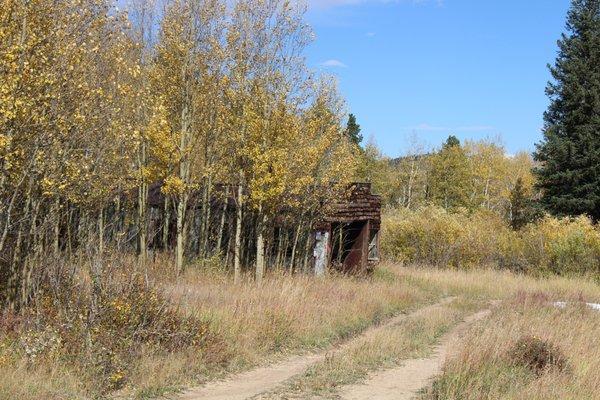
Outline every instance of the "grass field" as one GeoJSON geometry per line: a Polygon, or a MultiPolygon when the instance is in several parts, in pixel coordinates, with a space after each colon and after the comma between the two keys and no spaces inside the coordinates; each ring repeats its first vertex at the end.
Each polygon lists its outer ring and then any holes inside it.
{"type": "Polygon", "coordinates": [[[421,397],[427,400],[456,399],[593,399],[600,398],[598,384],[598,336],[600,332],[600,313],[581,305],[581,301],[597,301],[600,297],[600,287],[594,283],[576,279],[555,278],[539,279],[491,270],[457,271],[385,266],[386,270],[395,272],[400,279],[409,282],[415,287],[425,288],[457,297],[454,302],[405,320],[399,325],[359,339],[348,348],[312,368],[285,387],[272,393],[270,399],[290,398],[301,399],[316,398],[339,399],[339,391],[345,385],[361,382],[372,372],[401,365],[405,359],[427,356],[438,339],[467,315],[494,303],[491,316],[473,324],[460,340],[451,342],[450,357],[444,368],[444,373],[421,397]],[[560,300],[573,303],[564,309],[556,308],[553,303],[560,300]]]}
{"type": "MultiPolygon", "coordinates": [[[[581,279],[554,278],[540,279],[490,270],[459,271],[389,265],[380,266],[372,277],[364,279],[335,276],[321,278],[272,274],[260,287],[249,280],[234,286],[228,277],[220,273],[201,273],[192,269],[179,280],[159,273],[165,265],[155,265],[153,275],[162,277],[156,283],[179,314],[204,321],[214,339],[211,346],[159,351],[155,348],[142,348],[121,370],[124,385],[116,392],[99,391],[90,377],[93,371],[80,371],[60,350],[60,344],[46,345],[36,358],[27,357],[20,342],[4,332],[0,344],[0,399],[66,399],[117,396],[128,398],[150,398],[198,384],[232,372],[247,369],[295,354],[325,349],[354,337],[369,327],[398,314],[416,310],[450,296],[457,297],[453,303],[416,317],[407,319],[396,329],[362,337],[334,358],[313,367],[284,390],[297,395],[333,395],[340,385],[359,381],[370,371],[397,365],[404,359],[427,353],[439,337],[469,313],[482,308],[492,300],[503,300],[491,317],[475,326],[458,346],[443,375],[423,397],[430,399],[526,398],[600,398],[599,360],[600,314],[575,304],[561,310],[550,305],[554,300],[600,302],[600,285],[581,279]],[[512,359],[514,348],[523,338],[537,339],[565,360],[565,368],[552,368],[551,362],[539,371],[512,359]]],[[[56,340],[49,336],[38,340],[56,340]]]]}
{"type": "MultiPolygon", "coordinates": [[[[536,294],[519,294],[509,299],[483,324],[478,325],[456,346],[455,354],[447,363],[443,374],[423,398],[428,400],[445,399],[600,399],[600,350],[598,338],[600,331],[600,313],[591,310],[585,306],[574,304],[562,310],[551,305],[553,295],[541,292],[536,294]]],[[[579,295],[577,289],[573,294],[576,300],[579,295]]]]}

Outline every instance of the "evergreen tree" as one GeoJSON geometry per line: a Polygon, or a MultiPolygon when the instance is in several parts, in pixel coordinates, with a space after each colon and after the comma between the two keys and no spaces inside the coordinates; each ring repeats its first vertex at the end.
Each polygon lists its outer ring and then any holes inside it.
{"type": "Polygon", "coordinates": [[[461,145],[460,141],[456,136],[452,135],[450,135],[447,139],[445,143],[443,145],[443,149],[446,149],[459,146],[461,145]]]}
{"type": "Polygon", "coordinates": [[[349,114],[347,126],[346,130],[346,134],[350,141],[358,146],[359,146],[363,139],[363,137],[360,133],[361,131],[361,127],[357,122],[356,118],[354,114],[349,114]]]}
{"type": "Polygon", "coordinates": [[[538,219],[543,215],[538,208],[526,189],[522,179],[520,176],[516,181],[515,185],[510,194],[510,225],[514,230],[518,230],[522,228],[526,225],[538,219]]]}
{"type": "Polygon", "coordinates": [[[555,65],[550,68],[554,80],[548,84],[546,92],[552,102],[545,114],[544,139],[538,144],[534,157],[542,165],[535,170],[543,194],[541,201],[543,206],[554,215],[564,216],[586,214],[590,216],[597,222],[600,218],[600,0],[573,0],[567,21],[567,31],[558,42],[559,52],[555,65]]]}

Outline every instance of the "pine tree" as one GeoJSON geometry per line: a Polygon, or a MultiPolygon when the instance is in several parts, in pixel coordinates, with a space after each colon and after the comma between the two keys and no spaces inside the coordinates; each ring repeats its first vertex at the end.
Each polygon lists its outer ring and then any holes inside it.
{"type": "Polygon", "coordinates": [[[600,219],[600,0],[573,0],[567,21],[567,31],[558,42],[559,52],[555,65],[549,68],[554,79],[548,84],[546,92],[552,102],[545,114],[544,139],[538,144],[534,157],[542,165],[535,171],[538,178],[538,184],[543,193],[541,201],[543,206],[552,213],[560,216],[587,214],[597,221],[600,219]]]}
{"type": "Polygon", "coordinates": [[[354,114],[349,114],[347,126],[346,131],[347,136],[351,142],[359,146],[362,141],[364,137],[360,134],[361,128],[357,122],[356,118],[354,114]]]}
{"type": "Polygon", "coordinates": [[[443,145],[443,149],[446,149],[459,146],[461,145],[460,141],[456,136],[452,135],[450,135],[447,139],[445,143],[443,145]]]}
{"type": "Polygon", "coordinates": [[[526,193],[522,178],[519,177],[516,182],[515,185],[510,194],[510,225],[515,231],[520,229],[530,222],[531,210],[531,202],[526,193]]]}

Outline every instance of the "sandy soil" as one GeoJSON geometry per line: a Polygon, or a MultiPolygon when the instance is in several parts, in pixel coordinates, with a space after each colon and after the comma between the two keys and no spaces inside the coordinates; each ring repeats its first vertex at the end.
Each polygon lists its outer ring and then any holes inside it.
{"type": "MultiPolygon", "coordinates": [[[[323,360],[331,354],[344,349],[357,338],[353,339],[331,350],[317,354],[312,354],[292,357],[284,361],[232,376],[226,380],[213,382],[201,387],[188,390],[176,398],[182,400],[241,400],[251,398],[261,393],[272,390],[294,376],[300,374],[313,365],[323,360]]],[[[384,323],[367,329],[361,336],[369,335],[378,330],[387,328],[398,324],[410,316],[415,316],[437,307],[450,303],[454,298],[450,297],[444,299],[438,303],[420,309],[410,314],[401,314],[388,320],[384,323]]]]}
{"type": "Polygon", "coordinates": [[[441,340],[441,344],[436,347],[432,355],[428,358],[407,360],[400,367],[375,373],[368,378],[366,382],[359,385],[348,386],[339,392],[343,400],[365,400],[369,399],[388,400],[411,400],[422,389],[428,386],[433,378],[441,373],[442,368],[452,343],[470,324],[486,317],[490,314],[491,310],[485,310],[469,317],[441,340]]]}
{"type": "Polygon", "coordinates": [[[178,398],[184,400],[242,400],[256,395],[274,387],[296,375],[301,373],[313,364],[322,360],[324,356],[320,354],[315,355],[297,356],[289,359],[283,362],[260,368],[236,375],[227,380],[212,383],[200,388],[190,390],[186,392],[178,398]]]}

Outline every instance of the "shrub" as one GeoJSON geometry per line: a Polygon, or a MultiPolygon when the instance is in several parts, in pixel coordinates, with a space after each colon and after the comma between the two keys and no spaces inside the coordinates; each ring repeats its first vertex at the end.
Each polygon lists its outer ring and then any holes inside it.
{"type": "Polygon", "coordinates": [[[99,290],[94,297],[89,277],[84,274],[74,276],[72,280],[62,279],[58,281],[59,287],[43,283],[31,306],[21,311],[19,317],[6,312],[0,319],[0,359],[4,363],[14,360],[25,360],[29,366],[43,368],[48,365],[61,364],[78,371],[85,376],[84,381],[93,382],[93,395],[110,392],[121,388],[128,383],[129,375],[144,355],[150,353],[159,356],[188,349],[207,355],[207,363],[221,363],[228,355],[223,341],[211,331],[209,324],[193,316],[186,316],[135,272],[135,263],[106,265],[99,290]]]}
{"type": "Polygon", "coordinates": [[[526,367],[537,375],[540,375],[550,369],[556,369],[563,372],[567,366],[567,362],[566,358],[561,351],[557,347],[546,341],[536,337],[530,336],[524,336],[517,341],[510,350],[507,355],[508,361],[515,366],[520,367],[526,367]]]}
{"type": "Polygon", "coordinates": [[[465,210],[451,213],[441,208],[433,206],[427,206],[416,211],[402,210],[392,210],[385,213],[384,218],[382,240],[382,251],[385,257],[394,261],[413,263],[423,263],[440,266],[465,267],[472,267],[496,262],[498,258],[498,252],[500,248],[499,239],[508,229],[500,218],[491,213],[481,212],[474,214],[470,214],[465,210]]]}
{"type": "Polygon", "coordinates": [[[592,223],[589,218],[581,217],[573,219],[558,219],[550,217],[546,217],[537,223],[529,225],[518,235],[524,243],[525,257],[530,265],[538,271],[559,274],[598,274],[600,258],[600,232],[592,223]]]}
{"type": "Polygon", "coordinates": [[[493,266],[519,272],[527,272],[536,274],[583,275],[600,275],[600,230],[586,217],[559,219],[547,216],[516,231],[512,230],[504,220],[494,213],[480,210],[470,213],[466,211],[450,212],[436,206],[427,206],[414,211],[406,210],[389,210],[384,213],[384,219],[381,245],[383,256],[392,261],[433,265],[442,267],[471,268],[478,266],[493,266]]]}

